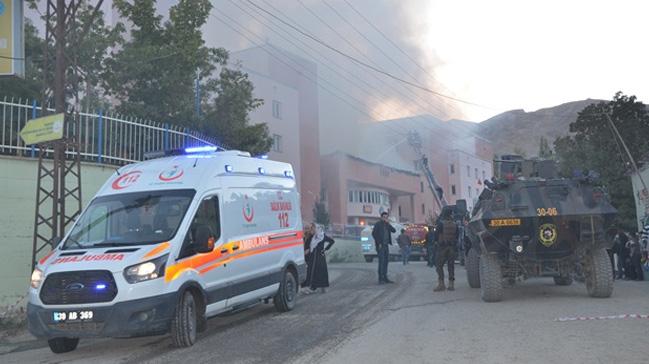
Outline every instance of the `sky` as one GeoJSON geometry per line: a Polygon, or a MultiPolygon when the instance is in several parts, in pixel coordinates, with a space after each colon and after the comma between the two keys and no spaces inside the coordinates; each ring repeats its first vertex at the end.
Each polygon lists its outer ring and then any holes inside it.
{"type": "MultiPolygon", "coordinates": [[[[618,91],[636,95],[642,101],[649,103],[649,77],[646,72],[649,62],[646,17],[649,12],[649,2],[638,0],[603,1],[599,0],[537,1],[489,0],[250,0],[256,4],[337,49],[393,75],[442,94],[466,101],[458,102],[408,86],[362,67],[303,36],[251,5],[248,0],[213,0],[214,8],[204,31],[208,45],[234,51],[269,42],[317,63],[321,102],[326,118],[340,118],[358,121],[382,120],[427,113],[443,120],[454,118],[478,122],[505,111],[515,109],[531,111],[585,98],[609,99],[618,91]]],[[[159,12],[165,15],[175,0],[158,0],[159,12]]]]}
{"type": "Polygon", "coordinates": [[[252,46],[252,42],[222,24],[229,21],[223,13],[243,24],[248,32],[238,31],[259,42],[268,41],[318,62],[320,76],[362,101],[367,112],[377,120],[423,113],[428,113],[443,119],[456,118],[472,121],[481,121],[501,112],[513,109],[535,110],[585,98],[610,99],[617,90],[638,96],[641,101],[649,102],[649,77],[646,73],[649,62],[646,17],[649,12],[649,2],[637,0],[601,1],[567,1],[453,0],[439,1],[417,0],[346,0],[387,36],[387,40],[367,23],[343,0],[253,0],[256,4],[298,23],[311,34],[344,52],[369,62],[399,77],[479,106],[444,99],[361,69],[351,62],[303,37],[274,20],[266,20],[267,27],[244,13],[239,7],[254,15],[254,9],[244,0],[237,1],[238,7],[230,0],[218,0],[206,30],[206,39],[212,44],[234,50],[252,46]],[[324,64],[340,70],[350,70],[374,87],[370,88],[357,79],[348,82],[329,70],[324,64]],[[281,27],[292,34],[292,44],[271,31],[271,27],[281,27]],[[319,50],[317,54],[297,42],[296,37],[319,50]],[[336,11],[368,38],[363,38],[332,9],[336,11]]]}

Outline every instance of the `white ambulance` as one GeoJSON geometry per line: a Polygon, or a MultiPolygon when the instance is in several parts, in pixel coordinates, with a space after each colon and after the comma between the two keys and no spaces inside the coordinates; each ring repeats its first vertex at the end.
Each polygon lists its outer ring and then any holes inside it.
{"type": "Polygon", "coordinates": [[[305,270],[300,202],[291,164],[250,157],[248,153],[236,151],[217,152],[215,147],[187,148],[183,154],[146,161],[122,167],[105,183],[65,237],[50,253],[39,261],[32,275],[27,309],[29,331],[37,337],[47,338],[52,352],[59,353],[75,350],[80,337],[127,337],[170,333],[175,346],[186,347],[195,343],[197,333],[206,328],[206,319],[221,313],[272,300],[278,311],[288,311],[294,307],[299,284],[305,277],[305,270]]]}

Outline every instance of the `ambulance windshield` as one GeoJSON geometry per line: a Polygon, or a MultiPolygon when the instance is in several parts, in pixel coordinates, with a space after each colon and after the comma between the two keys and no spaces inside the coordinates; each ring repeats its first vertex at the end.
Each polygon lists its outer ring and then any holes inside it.
{"type": "Polygon", "coordinates": [[[195,194],[195,190],[170,190],[166,191],[152,191],[112,195],[99,197],[95,199],[84,213],[67,238],[62,249],[75,249],[107,246],[105,247],[150,244],[154,244],[169,240],[175,235],[184,216],[195,194]]]}

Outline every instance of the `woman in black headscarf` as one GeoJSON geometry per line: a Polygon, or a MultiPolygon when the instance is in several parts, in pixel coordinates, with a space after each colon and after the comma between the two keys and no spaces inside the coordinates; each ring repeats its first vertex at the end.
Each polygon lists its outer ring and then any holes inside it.
{"type": "Polygon", "coordinates": [[[306,291],[305,293],[311,293],[319,288],[323,294],[329,286],[328,272],[325,252],[331,248],[335,242],[332,238],[325,235],[323,226],[312,223],[309,230],[310,234],[305,240],[305,258],[307,262],[307,278],[302,287],[309,287],[310,292],[306,291]]]}

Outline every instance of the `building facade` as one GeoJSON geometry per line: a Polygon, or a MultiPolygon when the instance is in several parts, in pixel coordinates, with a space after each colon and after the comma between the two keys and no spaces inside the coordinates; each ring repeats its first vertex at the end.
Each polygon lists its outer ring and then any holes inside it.
{"type": "Polygon", "coordinates": [[[255,47],[232,53],[230,58],[239,65],[247,73],[254,86],[254,97],[264,100],[264,104],[250,115],[252,123],[266,123],[273,140],[273,146],[268,155],[270,159],[291,163],[296,171],[296,178],[302,201],[302,216],[305,221],[313,221],[313,208],[321,193],[319,130],[319,112],[317,78],[317,68],[315,63],[268,44],[263,47],[255,47]]]}
{"type": "Polygon", "coordinates": [[[492,162],[481,159],[474,154],[471,154],[461,150],[452,150],[448,152],[448,174],[447,199],[452,205],[459,199],[463,199],[466,201],[468,210],[471,211],[484,187],[484,179],[490,180],[493,177],[492,162]]]}
{"type": "Polygon", "coordinates": [[[414,172],[400,169],[362,159],[343,152],[337,152],[323,156],[321,162],[323,190],[325,194],[328,209],[332,223],[347,225],[364,225],[376,223],[382,212],[387,212],[398,221],[424,223],[432,220],[434,211],[431,209],[434,205],[433,198],[423,182],[423,176],[414,172]]]}

